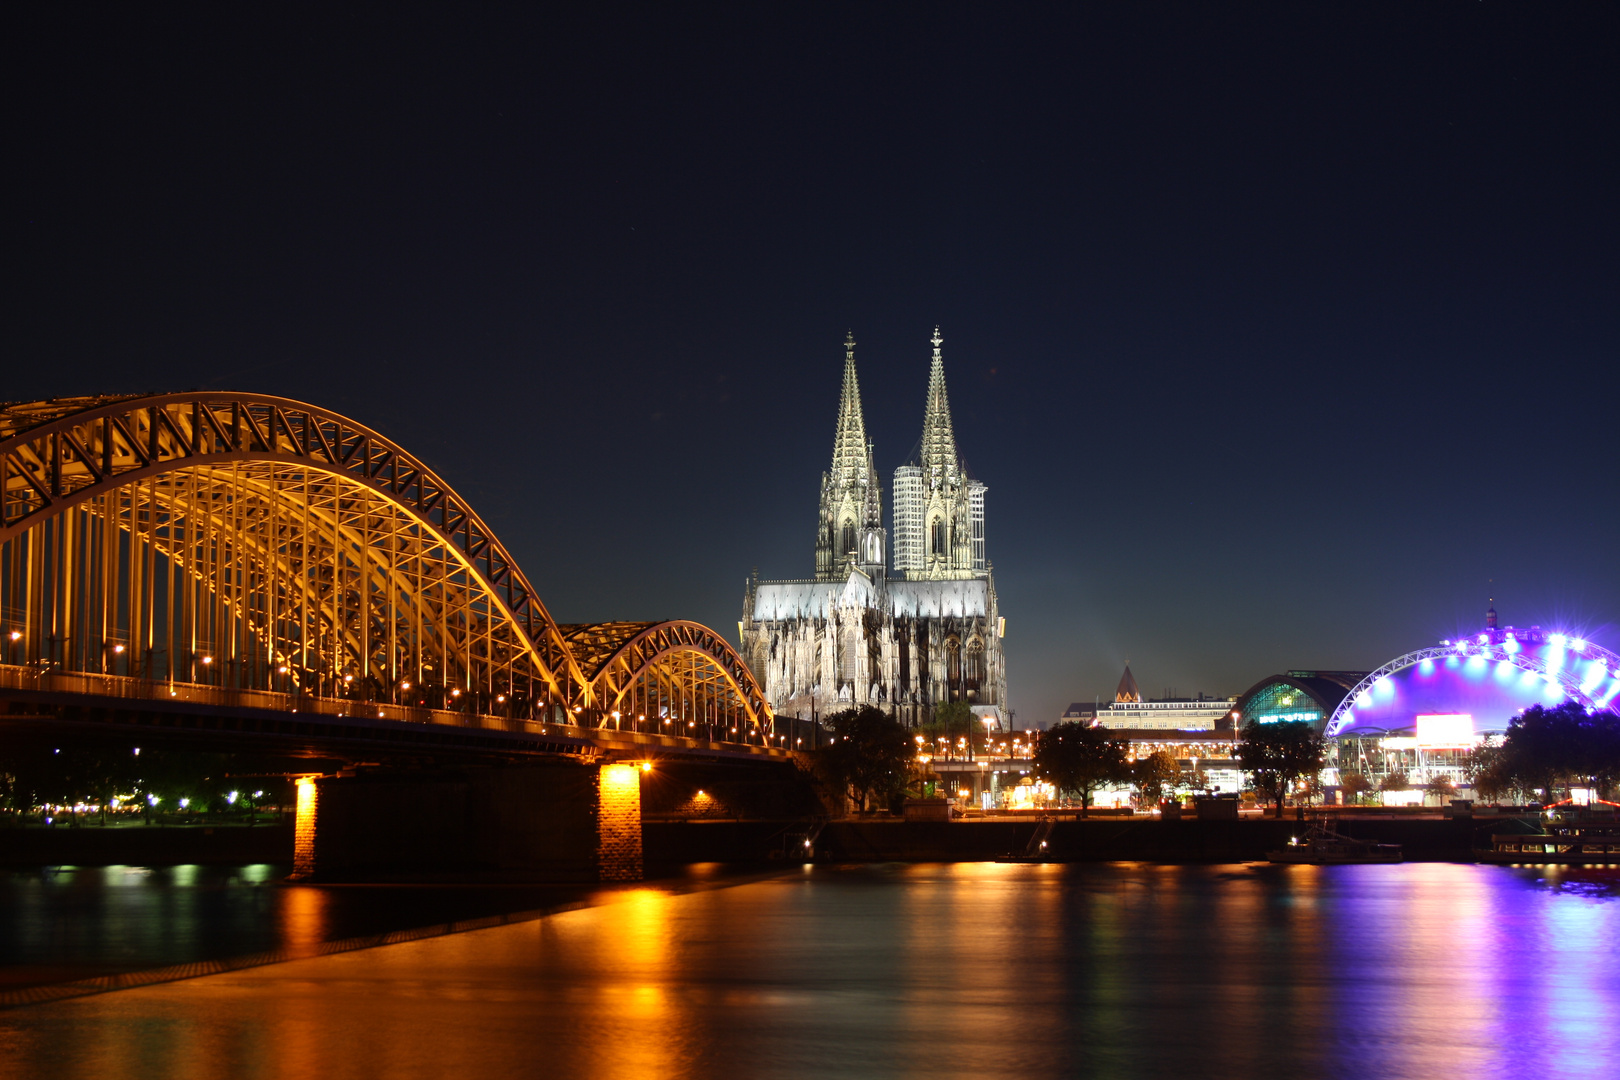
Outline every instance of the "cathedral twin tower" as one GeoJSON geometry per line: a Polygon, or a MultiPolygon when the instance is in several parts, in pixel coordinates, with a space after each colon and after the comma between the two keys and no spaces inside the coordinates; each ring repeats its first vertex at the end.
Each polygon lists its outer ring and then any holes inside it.
{"type": "MultiPolygon", "coordinates": [[[[941,350],[943,340],[937,327],[932,338],[933,353],[921,438],[909,461],[895,470],[893,496],[893,571],[909,579],[936,579],[987,574],[984,537],[984,484],[968,477],[958,456],[946,388],[941,350]]],[[[835,436],[832,469],[822,477],[821,522],[816,551],[816,573],[819,580],[842,579],[852,568],[881,572],[886,565],[880,477],[874,464],[872,445],[866,436],[851,334],[847,337],[843,387],[835,436]]]]}
{"type": "Polygon", "coordinates": [[[985,720],[1004,723],[1005,679],[1001,645],[1003,627],[985,547],[985,485],[967,475],[958,454],[946,389],[940,332],[936,326],[922,433],[915,451],[893,474],[892,531],[884,530],[881,481],[866,434],[851,334],[848,338],[831,469],[823,475],[813,580],[749,582],[742,625],[743,651],[778,714],[809,716],[859,704],[874,704],[910,723],[928,721],[940,703],[962,701],[985,720]]]}

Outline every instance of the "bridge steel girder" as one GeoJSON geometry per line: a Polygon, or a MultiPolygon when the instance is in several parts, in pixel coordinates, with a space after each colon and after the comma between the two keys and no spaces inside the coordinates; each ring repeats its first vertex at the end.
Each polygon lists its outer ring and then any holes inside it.
{"type": "MultiPolygon", "coordinates": [[[[558,721],[556,706],[602,746],[619,738],[605,723],[637,693],[684,717],[734,724],[743,742],[770,723],[772,712],[746,663],[717,632],[688,620],[559,627],[507,550],[463,498],[420,460],[372,429],[317,406],[274,396],[221,391],[0,404],[0,594],[7,598],[0,625],[30,627],[23,651],[40,672],[122,679],[121,697],[203,698],[230,689],[276,698],[311,694],[281,708],[352,713],[353,697],[321,697],[320,678],[337,684],[340,667],[402,669],[399,656],[432,656],[446,703],[364,699],[401,715],[445,710],[454,664],[470,684],[474,668],[491,683],[486,704],[494,705],[495,671],[547,692],[543,713],[536,693],[527,694],[527,719],[506,706],[511,729],[558,721]],[[233,678],[195,681],[201,640],[229,641],[233,678]],[[107,659],[115,639],[129,643],[122,674],[107,659]],[[147,678],[134,679],[137,636],[145,641],[147,678]],[[151,680],[155,654],[166,654],[167,681],[151,680]],[[302,667],[278,645],[301,642],[302,667]],[[288,672],[280,696],[267,672],[288,672]],[[136,594],[143,596],[146,622],[137,627],[136,594]],[[177,675],[182,646],[192,672],[177,675]]],[[[711,742],[644,731],[620,753],[664,745],[673,753],[725,752],[711,742]]],[[[0,634],[0,666],[15,663],[14,635],[0,634]]],[[[466,697],[473,718],[501,720],[466,697]]],[[[392,673],[387,694],[411,687],[392,673]]]]}
{"type": "Polygon", "coordinates": [[[774,716],[749,667],[722,636],[703,624],[682,620],[660,622],[567,625],[562,628],[582,667],[595,708],[605,715],[619,708],[639,681],[657,673],[658,664],[672,657],[694,657],[707,665],[725,688],[742,720],[757,727],[767,726],[774,716]]]}
{"type": "Polygon", "coordinates": [[[522,642],[542,680],[563,700],[574,699],[586,682],[547,609],[510,554],[466,502],[425,464],[382,435],[347,418],[305,403],[268,395],[198,392],[113,399],[79,399],[62,403],[69,411],[51,416],[48,402],[22,407],[32,415],[0,417],[0,445],[0,546],[69,509],[162,474],[242,463],[272,463],[313,470],[365,489],[408,517],[453,554],[522,642]]]}
{"type": "MultiPolygon", "coordinates": [[[[694,739],[626,732],[584,730],[565,725],[535,722],[513,722],[490,728],[491,718],[438,713],[429,719],[405,719],[415,710],[387,707],[385,716],[278,708],[261,699],[275,696],[242,694],[239,701],[135,698],[101,691],[117,687],[68,688],[65,684],[82,677],[31,674],[34,686],[8,685],[8,669],[0,666],[0,731],[115,731],[138,737],[143,745],[218,748],[223,737],[234,746],[294,757],[334,758],[355,761],[512,761],[551,758],[595,763],[693,757],[736,763],[791,760],[794,755],[786,749],[753,745],[717,745],[694,739]]],[[[332,703],[303,701],[304,706],[332,703]]]]}

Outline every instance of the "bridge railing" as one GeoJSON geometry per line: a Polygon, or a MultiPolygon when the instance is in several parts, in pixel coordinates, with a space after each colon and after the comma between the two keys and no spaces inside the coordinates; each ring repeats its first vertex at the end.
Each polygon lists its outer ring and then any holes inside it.
{"type": "Polygon", "coordinates": [[[219,687],[200,684],[93,673],[70,673],[39,666],[0,665],[0,688],[132,700],[185,702],[225,708],[255,709],[345,717],[361,717],[496,730],[540,732],[546,725],[536,721],[498,716],[342,698],[328,698],[271,691],[219,687]]]}
{"type": "Polygon", "coordinates": [[[622,729],[607,716],[566,713],[570,720],[566,723],[340,698],[334,698],[105,674],[65,672],[41,665],[0,664],[0,688],[62,695],[142,701],[181,702],[221,708],[248,709],[338,717],[357,717],[530,734],[555,734],[602,743],[622,742],[688,748],[704,743],[735,744],[769,752],[786,753],[789,747],[761,738],[734,740],[684,738],[622,729]]]}

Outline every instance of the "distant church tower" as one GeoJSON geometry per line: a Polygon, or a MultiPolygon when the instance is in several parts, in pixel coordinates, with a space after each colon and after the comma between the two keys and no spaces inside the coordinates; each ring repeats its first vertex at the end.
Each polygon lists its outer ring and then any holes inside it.
{"type": "Polygon", "coordinates": [[[958,456],[941,354],[943,339],[937,326],[931,340],[933,350],[921,437],[909,461],[895,470],[893,485],[894,531],[894,569],[899,576],[914,580],[949,580],[983,576],[988,569],[985,545],[985,485],[969,477],[958,456]]]}
{"type": "Polygon", "coordinates": [[[881,482],[874,464],[873,447],[866,435],[854,355],[855,341],[851,332],[845,342],[846,353],[841,400],[836,424],[832,468],[822,476],[819,529],[816,550],[816,579],[821,581],[844,580],[854,568],[861,568],[870,576],[885,565],[885,534],[882,524],[881,482]]]}

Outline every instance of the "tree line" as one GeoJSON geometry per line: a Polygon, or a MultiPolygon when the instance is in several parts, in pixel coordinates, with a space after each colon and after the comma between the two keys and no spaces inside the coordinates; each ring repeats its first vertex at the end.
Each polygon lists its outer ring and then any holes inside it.
{"type": "MultiPolygon", "coordinates": [[[[862,813],[870,808],[897,808],[907,798],[923,795],[930,780],[919,756],[933,750],[939,737],[984,752],[986,736],[964,705],[959,711],[943,706],[933,724],[909,730],[889,714],[871,705],[830,714],[824,721],[830,730],[827,742],[816,754],[818,774],[833,791],[846,794],[862,813]]],[[[1154,805],[1182,790],[1203,790],[1209,785],[1204,771],[1183,770],[1174,756],[1162,750],[1132,761],[1128,741],[1111,737],[1108,729],[1071,722],[1058,724],[1045,733],[1029,733],[1036,743],[1032,764],[1034,778],[1053,785],[1063,795],[1079,799],[1083,812],[1089,810],[1098,791],[1125,785],[1134,786],[1142,803],[1154,805]]]]}
{"type": "MultiPolygon", "coordinates": [[[[1567,701],[1554,707],[1532,706],[1511,720],[1501,745],[1482,745],[1465,754],[1462,771],[1479,799],[1554,802],[1574,787],[1592,788],[1600,798],[1611,799],[1620,789],[1620,716],[1608,710],[1589,711],[1577,702],[1567,701]]],[[[1289,798],[1309,801],[1323,795],[1321,775],[1328,759],[1328,745],[1310,722],[1259,723],[1251,720],[1243,726],[1236,756],[1254,792],[1280,816],[1289,798]]],[[[1151,759],[1126,762],[1124,741],[1110,738],[1105,729],[1072,723],[1058,725],[1042,737],[1036,755],[1037,774],[1089,806],[1093,790],[1134,781],[1144,793],[1152,789],[1139,779],[1157,768],[1151,759]]],[[[1392,773],[1375,784],[1379,791],[1423,790],[1427,796],[1444,801],[1459,794],[1451,778],[1438,774],[1415,786],[1403,773],[1392,773]]],[[[1353,800],[1375,789],[1371,778],[1357,770],[1341,772],[1341,790],[1353,800]]]]}
{"type": "MultiPolygon", "coordinates": [[[[105,824],[116,799],[125,807],[137,807],[143,815],[250,817],[258,807],[289,803],[291,783],[283,774],[311,770],[311,763],[264,755],[202,752],[139,745],[127,738],[80,734],[49,736],[8,734],[0,740],[0,811],[13,823],[41,813],[47,806],[94,807],[94,820],[105,824]]],[[[80,816],[70,813],[69,824],[81,824],[80,816]]]]}

